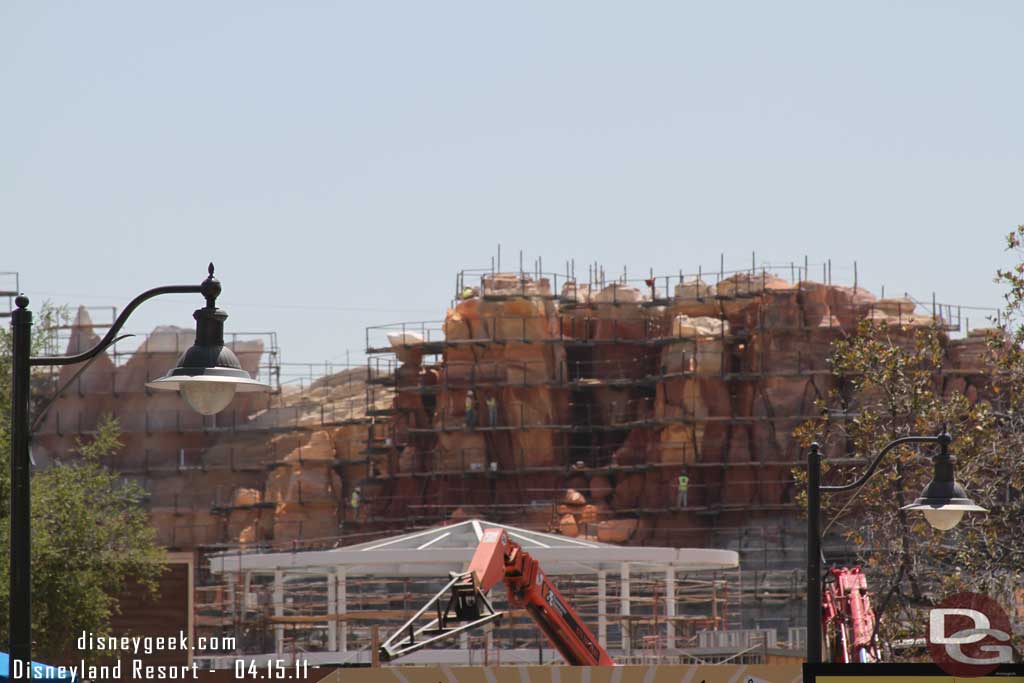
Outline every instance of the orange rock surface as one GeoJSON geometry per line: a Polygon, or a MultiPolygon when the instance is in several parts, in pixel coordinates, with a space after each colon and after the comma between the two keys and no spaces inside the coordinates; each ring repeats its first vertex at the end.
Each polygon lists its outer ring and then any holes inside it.
{"type": "MultiPolygon", "coordinates": [[[[124,446],[108,463],[150,490],[150,511],[160,542],[172,548],[325,539],[349,530],[391,530],[447,519],[485,517],[618,543],[700,544],[702,533],[797,515],[791,466],[803,457],[791,431],[814,412],[814,401],[834,387],[826,362],[831,342],[865,319],[891,323],[897,338],[932,320],[908,299],[878,299],[862,289],[742,274],[712,284],[689,277],[653,302],[648,289],[615,283],[599,286],[556,283],[510,274],[487,275],[446,313],[439,346],[428,351],[421,335],[403,331],[386,336],[396,356],[374,374],[358,368],[318,379],[307,388],[274,395],[244,394],[214,419],[192,414],[176,395],[146,392],[143,383],[164,373],[192,341],[193,331],[161,326],[123,363],[103,355],[70,384],[40,421],[33,443],[33,456],[43,463],[69,457],[75,436],[90,434],[102,414],[114,414],[122,424],[124,446]],[[677,477],[684,472],[690,477],[686,509],[677,509],[677,477]]],[[[945,342],[949,366],[963,370],[980,370],[987,354],[987,332],[945,342]]],[[[91,346],[99,338],[83,308],[67,342],[71,353],[91,346]]],[[[985,382],[969,372],[946,376],[944,389],[977,397],[985,382]]],[[[257,340],[235,345],[244,368],[255,373],[265,349],[257,340]]],[[[60,370],[61,384],[72,379],[74,368],[60,370]]]]}

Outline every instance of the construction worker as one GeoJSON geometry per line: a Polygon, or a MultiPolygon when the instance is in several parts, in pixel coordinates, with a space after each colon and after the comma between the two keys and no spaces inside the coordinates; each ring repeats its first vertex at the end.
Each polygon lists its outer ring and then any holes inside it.
{"type": "Polygon", "coordinates": [[[352,491],[350,498],[350,507],[352,508],[354,521],[359,521],[359,512],[361,501],[361,487],[357,486],[352,491]]]}
{"type": "Polygon", "coordinates": [[[488,410],[489,422],[489,426],[493,427],[497,426],[497,403],[496,398],[492,395],[486,399],[485,403],[488,410]]]}
{"type": "Polygon", "coordinates": [[[688,503],[688,481],[689,479],[685,469],[678,475],[677,486],[677,494],[676,507],[681,509],[687,507],[688,503]]]}
{"type": "Polygon", "coordinates": [[[472,287],[466,287],[462,290],[462,299],[465,300],[471,299],[473,297],[474,291],[472,287]]]}
{"type": "Polygon", "coordinates": [[[469,390],[466,395],[465,402],[465,419],[467,429],[475,429],[476,425],[476,414],[475,395],[473,390],[469,390]]]}

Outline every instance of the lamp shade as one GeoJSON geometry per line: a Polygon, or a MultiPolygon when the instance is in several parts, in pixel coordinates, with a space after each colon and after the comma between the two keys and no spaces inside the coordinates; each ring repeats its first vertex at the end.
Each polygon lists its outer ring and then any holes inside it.
{"type": "Polygon", "coordinates": [[[271,386],[254,380],[243,368],[232,350],[224,345],[223,328],[228,313],[216,307],[216,298],[221,292],[221,285],[213,276],[213,267],[211,263],[208,277],[201,286],[203,294],[207,301],[206,307],[196,310],[193,315],[197,323],[196,339],[194,344],[178,358],[176,365],[163,377],[147,383],[147,387],[156,390],[178,390],[188,405],[201,414],[210,415],[220,412],[230,403],[236,392],[269,391],[271,386]]]}
{"type": "Polygon", "coordinates": [[[164,376],[145,385],[153,390],[180,390],[183,398],[194,410],[205,415],[215,414],[227,407],[236,392],[269,391],[270,386],[252,379],[248,372],[242,368],[235,354],[227,346],[213,347],[204,346],[196,343],[178,359],[176,366],[164,376]]]}
{"type": "Polygon", "coordinates": [[[902,510],[917,510],[923,512],[928,522],[935,528],[941,530],[947,530],[956,526],[962,519],[966,512],[988,512],[988,510],[975,504],[973,500],[969,498],[964,488],[953,480],[944,481],[937,478],[932,480],[913,503],[903,506],[902,510]]]}

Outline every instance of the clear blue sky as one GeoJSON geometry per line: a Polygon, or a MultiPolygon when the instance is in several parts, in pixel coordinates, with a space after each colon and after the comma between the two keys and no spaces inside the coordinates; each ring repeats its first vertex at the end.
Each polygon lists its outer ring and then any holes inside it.
{"type": "MultiPolygon", "coordinates": [[[[661,272],[715,267],[722,251],[728,267],[749,265],[752,250],[761,262],[833,258],[835,279],[846,279],[856,259],[864,285],[976,305],[1000,304],[992,273],[1003,262],[1002,235],[1024,220],[1024,57],[1024,4],[1017,2],[776,2],[271,3],[251,2],[6,2],[0,5],[0,223],[3,227],[0,270],[18,270],[32,299],[117,306],[151,285],[202,280],[207,260],[218,263],[231,330],[276,330],[287,361],[321,361],[360,351],[366,324],[442,317],[460,267],[487,266],[499,241],[510,261],[520,248],[554,266],[568,259],[661,272]]],[[[144,306],[129,327],[141,332],[159,323],[191,324],[192,296],[144,306]]]]}

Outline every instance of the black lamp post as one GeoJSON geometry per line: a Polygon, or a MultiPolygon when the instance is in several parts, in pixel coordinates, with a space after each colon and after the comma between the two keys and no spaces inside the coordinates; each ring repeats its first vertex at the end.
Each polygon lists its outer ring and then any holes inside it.
{"type": "Polygon", "coordinates": [[[857,480],[849,484],[833,486],[820,486],[821,462],[820,445],[816,442],[811,444],[808,454],[808,530],[807,585],[807,658],[809,663],[821,662],[822,631],[821,627],[822,609],[821,587],[822,561],[820,527],[821,492],[842,492],[855,490],[863,485],[872,475],[885,455],[899,445],[935,443],[939,445],[939,452],[933,457],[934,473],[932,481],[927,485],[918,499],[900,509],[922,511],[930,524],[936,529],[947,530],[957,525],[967,511],[988,512],[969,499],[964,488],[955,482],[954,471],[955,457],[949,454],[948,447],[952,438],[944,428],[937,436],[910,436],[896,439],[887,444],[870,464],[866,472],[857,480]]]}
{"type": "Polygon", "coordinates": [[[197,332],[195,344],[183,354],[168,375],[146,385],[154,389],[180,390],[187,403],[202,414],[214,414],[227,406],[236,391],[264,391],[270,387],[256,381],[243,369],[234,353],[223,344],[223,324],[228,315],[215,306],[222,285],[213,276],[214,268],[211,262],[207,279],[198,285],[176,285],[159,287],[144,292],[131,301],[117,318],[103,339],[91,349],[77,355],[34,357],[30,356],[32,315],[27,296],[18,295],[12,317],[11,525],[9,619],[10,674],[18,670],[28,675],[31,657],[31,552],[29,422],[30,371],[32,366],[58,366],[75,364],[91,360],[119,339],[116,335],[136,308],[145,301],[164,294],[200,293],[206,300],[206,306],[195,311],[197,332]]]}

